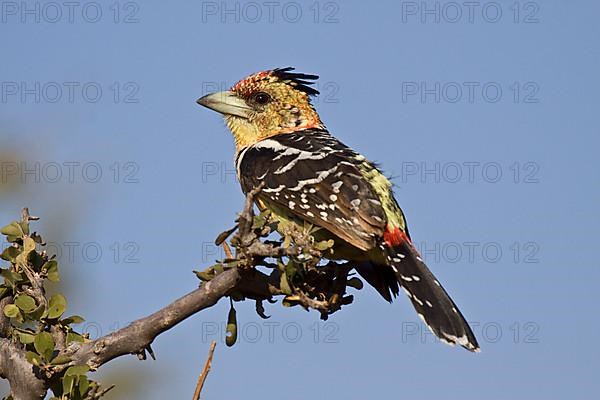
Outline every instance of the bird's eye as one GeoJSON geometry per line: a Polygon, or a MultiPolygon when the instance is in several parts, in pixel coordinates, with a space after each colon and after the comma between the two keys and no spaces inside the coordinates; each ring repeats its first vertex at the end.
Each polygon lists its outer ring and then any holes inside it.
{"type": "Polygon", "coordinates": [[[264,92],[258,92],[254,94],[253,93],[252,100],[256,103],[262,105],[269,103],[271,99],[270,95],[264,92]]]}

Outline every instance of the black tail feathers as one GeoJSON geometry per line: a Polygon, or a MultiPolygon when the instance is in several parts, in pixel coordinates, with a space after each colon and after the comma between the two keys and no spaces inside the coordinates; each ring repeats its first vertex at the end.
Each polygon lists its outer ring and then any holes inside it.
{"type": "Polygon", "coordinates": [[[452,345],[458,344],[470,351],[479,352],[479,346],[471,329],[456,305],[422,260],[416,250],[408,242],[392,248],[383,246],[389,265],[375,265],[371,263],[363,263],[356,267],[357,272],[387,300],[390,301],[398,294],[400,286],[410,299],[419,316],[432,332],[443,341],[452,345]]]}
{"type": "Polygon", "coordinates": [[[371,262],[362,262],[355,265],[355,269],[360,275],[363,278],[374,288],[375,288],[382,297],[389,302],[392,302],[393,298],[397,296],[399,293],[400,288],[396,274],[393,269],[386,265],[378,265],[371,262]]]}

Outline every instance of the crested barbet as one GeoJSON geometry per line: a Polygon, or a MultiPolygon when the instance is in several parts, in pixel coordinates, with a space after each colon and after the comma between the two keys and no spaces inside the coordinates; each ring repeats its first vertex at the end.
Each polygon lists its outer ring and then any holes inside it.
{"type": "Polygon", "coordinates": [[[268,208],[277,219],[294,222],[302,226],[306,221],[319,229],[319,240],[334,239],[332,259],[344,259],[353,263],[358,273],[388,301],[397,295],[402,287],[425,324],[443,341],[452,345],[458,344],[471,351],[479,351],[477,340],[459,309],[426,265],[411,241],[404,214],[393,195],[391,183],[374,164],[330,134],[311,103],[311,97],[320,93],[311,86],[319,76],[298,73],[289,67],[265,71],[253,74],[235,84],[230,90],[209,94],[197,100],[199,104],[222,114],[233,135],[236,147],[235,166],[242,189],[246,194],[264,182],[263,187],[255,199],[260,209],[268,208]]]}

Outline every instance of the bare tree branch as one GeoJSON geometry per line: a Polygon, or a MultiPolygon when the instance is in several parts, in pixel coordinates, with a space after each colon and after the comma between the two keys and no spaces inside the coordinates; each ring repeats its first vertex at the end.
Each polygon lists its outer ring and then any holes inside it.
{"type": "Polygon", "coordinates": [[[15,400],[37,400],[44,399],[48,388],[44,379],[37,375],[34,371],[34,367],[25,357],[25,351],[16,345],[8,339],[0,338],[0,376],[6,378],[9,382],[11,390],[11,394],[15,400]]]}
{"type": "Polygon", "coordinates": [[[115,332],[88,343],[83,343],[71,356],[75,364],[88,364],[92,369],[96,369],[105,363],[117,357],[127,354],[143,354],[157,336],[192,315],[215,304],[237,285],[241,275],[237,269],[232,269],[218,275],[215,279],[205,283],[199,288],[182,297],[164,308],[146,317],[142,318],[115,332]]]}
{"type": "Polygon", "coordinates": [[[5,297],[0,300],[0,338],[4,338],[8,337],[10,325],[10,321],[8,317],[2,311],[4,310],[5,306],[9,304],[13,301],[12,297],[5,297]]]}

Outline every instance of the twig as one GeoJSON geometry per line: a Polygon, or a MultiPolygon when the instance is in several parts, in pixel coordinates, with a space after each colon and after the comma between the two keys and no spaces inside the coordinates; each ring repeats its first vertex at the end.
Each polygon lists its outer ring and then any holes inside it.
{"type": "Polygon", "coordinates": [[[244,247],[247,246],[256,239],[256,235],[253,234],[252,229],[254,213],[254,201],[257,196],[265,185],[262,181],[258,186],[251,190],[246,196],[243,210],[238,219],[238,233],[232,240],[232,244],[236,245],[236,242],[244,247]]]}
{"type": "Polygon", "coordinates": [[[231,259],[235,258],[234,257],[232,253],[231,249],[227,242],[223,242],[222,245],[223,248],[226,256],[226,258],[231,259]]]}
{"type": "Polygon", "coordinates": [[[210,370],[214,351],[216,346],[216,341],[213,340],[210,347],[209,353],[202,372],[199,377],[192,400],[199,400],[201,392],[208,374],[210,370]]]}
{"type": "MultiPolygon", "coordinates": [[[[38,303],[48,307],[48,301],[45,295],[45,290],[43,284],[43,278],[39,274],[34,271],[28,266],[27,262],[19,262],[18,265],[23,271],[26,275],[29,281],[32,289],[27,291],[31,296],[35,298],[38,303]]],[[[24,207],[21,211],[21,220],[23,223],[27,223],[32,220],[36,220],[40,218],[34,217],[29,214],[29,209],[24,207]]]]}

